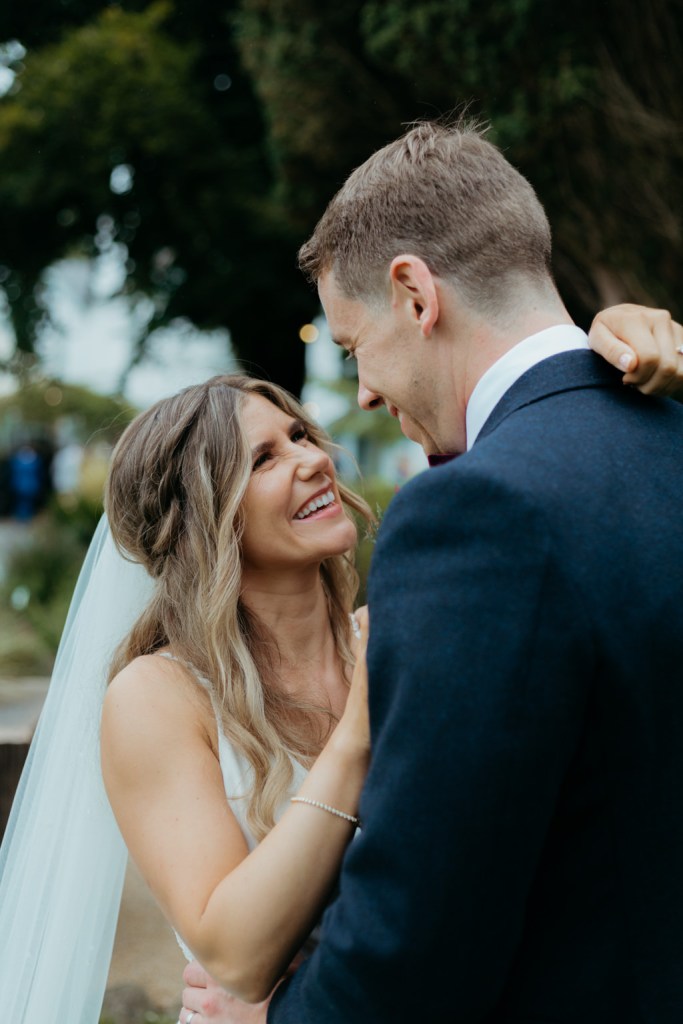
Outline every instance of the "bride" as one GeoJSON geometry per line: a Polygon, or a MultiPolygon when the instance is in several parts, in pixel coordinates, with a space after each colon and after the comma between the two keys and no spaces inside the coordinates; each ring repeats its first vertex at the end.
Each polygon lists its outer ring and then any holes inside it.
{"type": "Polygon", "coordinates": [[[364,503],[338,482],[325,438],[294,401],[276,386],[237,377],[218,377],[159,404],[138,418],[122,437],[112,462],[105,503],[112,533],[120,549],[143,565],[158,582],[156,594],[115,657],[102,717],[102,768],[109,797],[127,847],[186,946],[217,980],[245,1001],[258,1002],[269,994],[313,928],[354,828],[369,751],[362,659],[348,701],[353,651],[350,614],[357,580],[347,556],[357,540],[351,510],[370,518],[364,503]]]}
{"type": "Polygon", "coordinates": [[[0,859],[1,992],[5,1011],[13,1022],[94,1024],[100,1016],[127,854],[118,830],[186,950],[237,996],[254,1002],[268,995],[310,935],[333,886],[344,850],[358,825],[357,806],[369,754],[364,657],[353,674],[357,645],[351,615],[358,582],[351,558],[357,531],[353,516],[367,524],[373,519],[363,500],[337,481],[329,441],[294,399],[274,385],[237,375],[216,377],[159,403],[132,422],[115,449],[106,490],[106,519],[98,528],[75,593],[45,707],[13,810],[0,859]]]}
{"type": "Polygon", "coordinates": [[[191,388],[143,413],[128,429],[115,452],[107,493],[107,510],[116,549],[104,521],[98,529],[76,590],[44,710],[0,854],[1,990],[6,1018],[20,1024],[93,1024],[98,1019],[111,951],[126,854],[120,832],[185,947],[229,990],[251,1002],[265,998],[304,943],[330,894],[344,850],[358,825],[358,801],[369,753],[363,656],[356,671],[351,618],[356,583],[349,557],[357,532],[349,513],[370,519],[365,503],[336,480],[328,439],[282,389],[241,376],[225,376],[191,388]],[[100,714],[102,718],[102,773],[98,767],[100,714]],[[103,775],[118,827],[103,790],[103,775]]]}

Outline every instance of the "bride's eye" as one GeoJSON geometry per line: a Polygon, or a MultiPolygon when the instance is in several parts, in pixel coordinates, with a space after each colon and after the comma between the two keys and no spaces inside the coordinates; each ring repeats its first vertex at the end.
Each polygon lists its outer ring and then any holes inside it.
{"type": "Polygon", "coordinates": [[[307,430],[303,427],[299,427],[292,433],[291,438],[292,442],[297,442],[303,440],[310,440],[310,436],[307,430]]]}
{"type": "Polygon", "coordinates": [[[264,452],[255,460],[252,467],[252,471],[256,470],[266,462],[271,457],[269,452],[264,452]]]}

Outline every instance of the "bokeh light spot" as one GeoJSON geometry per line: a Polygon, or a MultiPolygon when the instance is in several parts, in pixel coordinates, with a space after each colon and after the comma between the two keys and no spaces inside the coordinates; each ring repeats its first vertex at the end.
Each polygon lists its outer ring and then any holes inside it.
{"type": "Polygon", "coordinates": [[[52,407],[55,407],[61,403],[63,396],[62,390],[55,385],[50,385],[45,391],[43,397],[46,404],[52,407]]]}
{"type": "Polygon", "coordinates": [[[306,324],[300,328],[299,335],[300,339],[305,343],[313,343],[319,338],[319,330],[314,324],[306,324]]]}
{"type": "Polygon", "coordinates": [[[222,73],[215,76],[213,84],[215,89],[220,92],[224,92],[231,88],[232,82],[231,76],[222,73]]]}
{"type": "Polygon", "coordinates": [[[70,227],[77,221],[77,213],[72,209],[68,208],[64,208],[57,213],[57,221],[60,226],[65,227],[70,227]]]}
{"type": "Polygon", "coordinates": [[[131,191],[133,187],[133,180],[134,170],[132,166],[127,164],[119,164],[112,169],[109,182],[110,190],[117,195],[124,195],[131,191]]]}
{"type": "Polygon", "coordinates": [[[25,586],[18,586],[11,592],[10,599],[11,607],[16,611],[22,611],[26,609],[30,601],[30,590],[25,586]]]}

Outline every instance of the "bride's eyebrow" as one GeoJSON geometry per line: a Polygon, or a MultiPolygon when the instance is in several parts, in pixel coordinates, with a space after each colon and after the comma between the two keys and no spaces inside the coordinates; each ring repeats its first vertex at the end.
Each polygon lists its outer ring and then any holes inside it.
{"type": "Polygon", "coordinates": [[[270,440],[262,442],[254,447],[252,450],[252,461],[254,461],[263,454],[271,452],[274,447],[274,442],[270,440]]]}
{"type": "MultiPolygon", "coordinates": [[[[252,450],[252,460],[254,461],[263,454],[272,452],[276,445],[275,441],[271,440],[266,440],[255,446],[252,450]]],[[[306,427],[303,421],[297,419],[291,421],[288,428],[288,432],[290,435],[300,430],[306,431],[306,427]]]]}

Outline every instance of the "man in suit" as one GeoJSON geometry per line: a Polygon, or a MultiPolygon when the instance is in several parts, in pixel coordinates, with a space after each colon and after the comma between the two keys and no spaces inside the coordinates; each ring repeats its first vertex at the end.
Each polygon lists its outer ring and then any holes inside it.
{"type": "MultiPolygon", "coordinates": [[[[669,400],[644,398],[588,350],[585,334],[573,325],[551,280],[549,224],[531,186],[476,129],[424,124],[375,154],[346,181],[301,252],[302,268],[316,281],[333,336],[358,362],[360,404],[369,409],[385,404],[439,468],[408,483],[393,501],[380,531],[370,581],[370,711],[374,752],[361,807],[365,828],[344,859],[339,896],[325,917],[321,944],[309,961],[277,989],[268,1009],[269,1024],[390,1024],[447,1021],[469,1024],[678,1024],[683,1017],[683,685],[680,648],[683,625],[683,408],[669,400]]],[[[683,360],[681,328],[667,324],[665,367],[673,376],[683,360]]]]}

